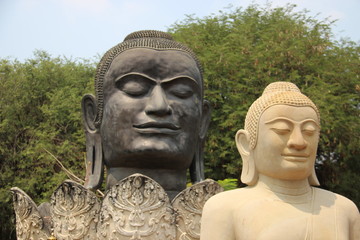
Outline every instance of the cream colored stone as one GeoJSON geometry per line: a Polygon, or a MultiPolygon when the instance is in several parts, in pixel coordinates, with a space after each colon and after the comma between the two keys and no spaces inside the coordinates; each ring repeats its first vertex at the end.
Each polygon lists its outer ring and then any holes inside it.
{"type": "Polygon", "coordinates": [[[13,195],[13,201],[16,219],[16,235],[18,240],[28,240],[33,239],[42,240],[46,240],[50,234],[50,230],[46,220],[41,214],[41,210],[36,205],[32,199],[23,191],[16,187],[12,187],[11,191],[13,195]]]}
{"type": "Polygon", "coordinates": [[[69,180],[65,180],[54,192],[51,197],[51,206],[50,211],[54,234],[57,240],[97,240],[96,235],[96,227],[101,203],[95,194],[76,182],[69,180]]]}
{"type": "Polygon", "coordinates": [[[314,169],[315,161],[320,129],[320,121],[318,112],[315,105],[305,96],[300,93],[294,84],[278,82],[271,85],[265,90],[263,96],[256,101],[250,109],[248,115],[256,115],[251,120],[257,122],[257,127],[252,126],[238,131],[236,135],[236,143],[243,160],[242,181],[250,186],[243,188],[221,193],[211,198],[205,205],[202,218],[201,235],[201,240],[247,240],[258,239],[275,240],[332,239],[359,239],[359,211],[353,202],[343,196],[311,186],[318,184],[314,169]],[[256,108],[257,114],[252,112],[256,108]],[[270,87],[271,93],[267,92],[270,87]]]}

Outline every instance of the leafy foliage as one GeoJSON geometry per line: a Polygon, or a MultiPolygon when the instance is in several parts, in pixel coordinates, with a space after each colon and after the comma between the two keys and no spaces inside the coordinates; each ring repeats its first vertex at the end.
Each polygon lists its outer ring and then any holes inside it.
{"type": "Polygon", "coordinates": [[[84,153],[85,149],[83,129],[81,121],[80,108],[81,97],[84,93],[91,92],[90,86],[92,85],[94,72],[94,64],[87,61],[77,62],[68,59],[52,58],[45,52],[37,51],[33,59],[29,59],[24,64],[17,61],[0,60],[0,77],[2,85],[0,89],[0,117],[1,121],[0,130],[0,200],[1,212],[0,216],[1,228],[1,239],[10,239],[9,235],[14,238],[14,225],[9,220],[9,216],[13,216],[11,196],[9,189],[14,186],[20,187],[25,191],[38,203],[49,200],[52,193],[55,189],[66,177],[64,173],[59,171],[52,156],[45,151],[45,149],[57,156],[64,164],[79,176],[84,176],[84,153]]]}
{"type": "Polygon", "coordinates": [[[232,190],[238,188],[238,179],[225,179],[223,180],[219,180],[217,181],[219,184],[224,190],[225,191],[232,190]]]}
{"type": "Polygon", "coordinates": [[[294,12],[295,5],[288,5],[282,8],[261,7],[257,5],[252,5],[246,9],[232,8],[204,18],[189,16],[181,22],[175,23],[169,30],[176,40],[183,42],[195,51],[204,66],[205,95],[212,105],[212,124],[209,129],[205,152],[206,176],[214,179],[239,178],[241,166],[240,157],[235,146],[234,137],[237,130],[243,128],[244,119],[247,111],[252,102],[257,99],[268,84],[275,81],[289,81],[294,83],[317,104],[321,115],[322,133],[318,150],[317,172],[323,187],[347,196],[360,206],[359,190],[355,183],[360,181],[359,138],[360,90],[360,46],[353,42],[344,40],[340,41],[333,40],[331,29],[332,22],[316,20],[305,11],[294,12]]]}

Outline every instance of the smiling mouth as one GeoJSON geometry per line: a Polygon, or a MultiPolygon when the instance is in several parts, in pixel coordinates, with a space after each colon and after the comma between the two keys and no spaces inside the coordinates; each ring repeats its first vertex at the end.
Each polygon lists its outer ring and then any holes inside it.
{"type": "Polygon", "coordinates": [[[133,125],[133,126],[137,132],[143,133],[146,134],[176,134],[179,132],[180,128],[180,127],[172,123],[166,122],[146,122],[148,123],[141,124],[137,124],[133,125]]]}
{"type": "Polygon", "coordinates": [[[303,162],[307,161],[307,160],[309,157],[309,155],[305,154],[282,154],[282,156],[283,156],[285,160],[289,161],[298,162],[303,162]]]}

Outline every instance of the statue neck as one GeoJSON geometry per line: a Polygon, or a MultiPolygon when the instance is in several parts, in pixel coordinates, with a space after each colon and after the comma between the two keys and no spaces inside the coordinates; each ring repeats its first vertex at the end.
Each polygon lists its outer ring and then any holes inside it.
{"type": "Polygon", "coordinates": [[[106,187],[108,189],[114,185],[119,181],[135,173],[139,173],[151,178],[161,185],[167,193],[171,201],[178,193],[179,193],[186,188],[186,183],[187,179],[186,170],[155,169],[131,168],[118,167],[120,168],[107,168],[107,172],[106,187]]]}
{"type": "Polygon", "coordinates": [[[311,201],[312,195],[311,187],[309,183],[307,178],[300,180],[286,180],[278,179],[259,174],[259,180],[255,187],[262,188],[268,190],[273,193],[278,197],[282,199],[283,201],[291,203],[306,203],[311,201]]]}

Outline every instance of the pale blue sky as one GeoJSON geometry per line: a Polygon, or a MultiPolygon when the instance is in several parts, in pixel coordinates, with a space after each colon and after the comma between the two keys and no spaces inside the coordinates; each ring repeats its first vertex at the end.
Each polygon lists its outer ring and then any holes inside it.
{"type": "MultiPolygon", "coordinates": [[[[63,56],[75,58],[91,58],[99,54],[101,55],[110,48],[123,40],[126,35],[134,31],[146,29],[165,30],[177,21],[181,21],[189,14],[194,14],[198,17],[204,17],[223,9],[231,4],[236,7],[241,6],[245,8],[252,3],[264,5],[267,0],[166,0],[28,0],[0,0],[0,58],[8,57],[22,60],[32,57],[35,49],[45,50],[53,56],[63,56]]],[[[283,6],[287,3],[293,3],[298,5],[297,10],[308,9],[312,17],[319,13],[319,20],[328,17],[339,20],[333,30],[337,38],[347,37],[356,42],[360,42],[360,0],[271,0],[273,6],[283,6]]]]}

